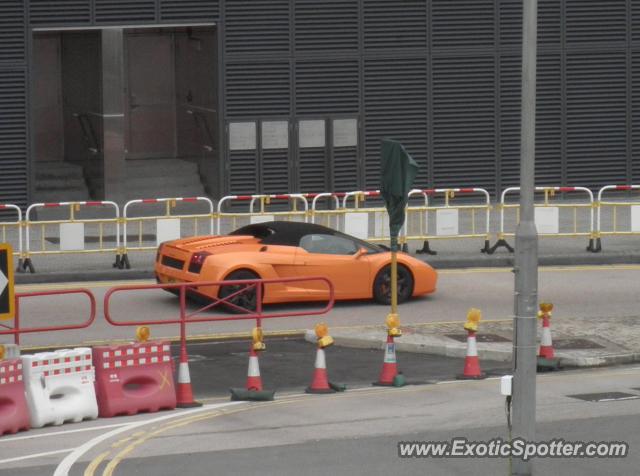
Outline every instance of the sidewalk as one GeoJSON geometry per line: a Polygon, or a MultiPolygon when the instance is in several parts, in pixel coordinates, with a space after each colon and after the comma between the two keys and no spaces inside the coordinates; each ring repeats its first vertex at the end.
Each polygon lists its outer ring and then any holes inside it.
{"type": "MultiPolygon", "coordinates": [[[[568,367],[584,367],[614,365],[636,362],[640,361],[640,317],[629,317],[586,319],[554,315],[551,320],[551,329],[554,347],[561,366],[568,367]]],[[[463,329],[464,322],[457,323],[409,325],[402,326],[403,336],[395,340],[397,350],[403,351],[464,358],[466,354],[466,333],[463,329]]],[[[481,322],[477,338],[478,355],[481,359],[508,362],[512,359],[513,320],[508,320],[481,322]]],[[[357,328],[343,328],[335,327],[330,330],[336,345],[348,347],[382,349],[386,338],[386,326],[368,326],[357,328]]],[[[306,339],[315,343],[314,331],[307,331],[306,339]]],[[[540,326],[538,332],[538,343],[540,339],[540,326]]]]}

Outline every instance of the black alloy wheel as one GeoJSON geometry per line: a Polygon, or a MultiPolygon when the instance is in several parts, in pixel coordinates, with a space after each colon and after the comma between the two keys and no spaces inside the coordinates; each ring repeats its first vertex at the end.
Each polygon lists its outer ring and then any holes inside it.
{"type": "MultiPolygon", "coordinates": [[[[389,264],[382,268],[378,273],[374,281],[373,290],[374,298],[378,303],[387,305],[391,303],[391,265],[389,264]]],[[[409,299],[413,293],[414,283],[413,277],[410,271],[404,265],[398,264],[398,278],[397,282],[398,290],[398,304],[402,303],[409,299]]]]}
{"type": "MultiPolygon", "coordinates": [[[[254,312],[257,307],[257,296],[256,287],[244,292],[240,293],[229,300],[229,303],[244,309],[244,310],[231,306],[225,304],[225,308],[231,313],[244,314],[254,312]]],[[[224,280],[249,280],[260,279],[257,274],[249,270],[237,270],[228,275],[224,280]]],[[[247,287],[248,285],[237,284],[231,285],[221,286],[218,294],[219,298],[223,298],[235,293],[247,287]]]]}

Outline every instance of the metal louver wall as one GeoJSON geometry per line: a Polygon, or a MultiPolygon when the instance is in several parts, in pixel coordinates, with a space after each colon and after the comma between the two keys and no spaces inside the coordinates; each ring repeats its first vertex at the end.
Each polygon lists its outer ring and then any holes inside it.
{"type": "Polygon", "coordinates": [[[156,21],[156,0],[95,0],[95,19],[96,23],[141,23],[156,21]]]}
{"type": "Polygon", "coordinates": [[[396,49],[401,50],[416,49],[425,50],[427,41],[427,32],[426,28],[427,18],[427,2],[423,0],[405,0],[401,2],[385,0],[362,0],[363,10],[364,38],[364,47],[367,51],[396,49]]]}
{"type": "MultiPolygon", "coordinates": [[[[631,74],[632,78],[631,85],[631,96],[630,101],[631,113],[630,136],[631,155],[632,159],[631,182],[635,184],[640,183],[640,51],[634,51],[631,56],[631,74]]],[[[638,8],[638,18],[640,21],[640,8],[638,8]]],[[[640,41],[640,27],[638,30],[638,38],[640,41]]]]}
{"type": "Polygon", "coordinates": [[[229,55],[237,55],[242,54],[255,57],[261,54],[280,54],[289,53],[291,45],[290,28],[290,0],[226,0],[225,5],[225,52],[229,55]]]}
{"type": "MultiPolygon", "coordinates": [[[[379,139],[390,135],[402,141],[422,166],[418,186],[477,185],[496,191],[517,182],[519,154],[519,109],[522,0],[224,0],[3,0],[0,4],[0,66],[3,100],[12,115],[22,108],[22,116],[2,131],[0,167],[18,171],[16,180],[2,169],[2,193],[18,202],[26,196],[28,122],[24,109],[28,81],[24,23],[34,28],[75,26],[218,22],[222,33],[221,71],[222,93],[221,122],[254,121],[258,132],[262,121],[272,118],[288,121],[292,130],[288,149],[227,150],[225,158],[230,165],[227,187],[238,192],[285,189],[276,178],[286,176],[287,188],[345,187],[379,187],[379,139]],[[303,118],[326,120],[326,147],[299,149],[294,127],[303,118]],[[357,147],[331,147],[331,120],[342,117],[358,119],[360,128],[357,147]],[[7,176],[14,185],[5,186],[7,176]]],[[[640,0],[539,0],[539,59],[537,123],[537,181],[544,184],[578,184],[593,187],[609,182],[640,182],[640,0]]]]}
{"type": "Polygon", "coordinates": [[[358,1],[350,0],[325,0],[321,2],[314,0],[295,0],[295,49],[297,53],[307,52],[340,51],[357,51],[358,47],[359,20],[358,15],[358,1]]]}
{"type": "Polygon", "coordinates": [[[291,105],[290,89],[291,79],[289,62],[275,61],[276,62],[227,63],[226,68],[225,80],[226,90],[225,98],[226,106],[226,113],[228,118],[241,117],[252,117],[280,115],[289,116],[291,105]]]}
{"type": "Polygon", "coordinates": [[[219,0],[160,0],[160,18],[164,21],[178,21],[196,19],[203,21],[210,21],[219,17],[219,0]]]}
{"type": "Polygon", "coordinates": [[[567,55],[567,109],[566,138],[567,183],[571,185],[587,184],[599,186],[618,182],[627,174],[626,115],[626,67],[625,54],[609,52],[605,54],[589,53],[572,53],[567,55]]]}
{"type": "Polygon", "coordinates": [[[35,26],[52,25],[63,25],[65,26],[83,24],[90,24],[91,18],[92,0],[66,0],[62,1],[54,0],[29,0],[29,17],[31,25],[35,26]]]}
{"type": "Polygon", "coordinates": [[[24,63],[25,59],[25,9],[23,0],[3,0],[0,4],[0,64],[7,63],[24,63]]]}
{"type": "Polygon", "coordinates": [[[25,68],[12,70],[0,69],[0,131],[0,203],[12,203],[22,206],[26,206],[28,197],[27,170],[27,129],[26,100],[26,77],[25,68]]]}
{"type": "Polygon", "coordinates": [[[495,65],[493,56],[483,57],[472,57],[433,58],[433,124],[434,180],[439,186],[452,187],[460,186],[465,187],[475,186],[494,190],[496,173],[496,131],[495,65]]]}
{"type": "Polygon", "coordinates": [[[426,186],[427,159],[426,155],[427,145],[427,72],[426,59],[389,58],[385,59],[366,59],[364,70],[364,96],[365,162],[365,187],[371,189],[380,188],[380,140],[386,137],[401,141],[420,166],[420,171],[416,181],[416,186],[426,186]]]}

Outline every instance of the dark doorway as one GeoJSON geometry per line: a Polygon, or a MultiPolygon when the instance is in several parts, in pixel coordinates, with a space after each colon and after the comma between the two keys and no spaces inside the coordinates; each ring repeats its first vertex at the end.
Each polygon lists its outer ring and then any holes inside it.
{"type": "MultiPolygon", "coordinates": [[[[178,184],[174,196],[184,195],[186,190],[200,195],[199,187],[212,195],[217,194],[219,157],[217,134],[218,126],[217,101],[217,42],[215,26],[181,27],[123,28],[119,46],[112,35],[106,43],[103,30],[66,31],[38,31],[34,33],[32,45],[32,75],[33,159],[37,194],[46,195],[47,201],[53,201],[56,189],[60,200],[77,200],[89,195],[94,198],[109,198],[109,184],[105,187],[105,171],[109,171],[110,181],[116,174],[123,190],[130,191],[129,179],[136,178],[134,194],[152,196],[162,170],[178,184]],[[113,97],[115,89],[104,87],[109,79],[120,75],[122,84],[120,99],[113,97]],[[117,135],[124,146],[119,153],[105,153],[104,144],[117,142],[117,135]],[[105,118],[119,115],[122,119],[116,127],[103,128],[105,118]],[[144,180],[147,168],[154,173],[146,187],[144,180]],[[65,178],[74,177],[82,183],[65,184],[65,178]],[[70,195],[70,189],[80,188],[83,182],[86,190],[70,195]],[[175,177],[176,171],[183,171],[193,177],[175,177]],[[120,103],[122,108],[114,110],[113,105],[120,103]]],[[[171,192],[164,187],[162,195],[171,192]]]]}

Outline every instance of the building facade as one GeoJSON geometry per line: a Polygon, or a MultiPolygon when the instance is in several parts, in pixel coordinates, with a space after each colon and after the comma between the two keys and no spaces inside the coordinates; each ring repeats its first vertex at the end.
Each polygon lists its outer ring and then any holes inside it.
{"type": "MultiPolygon", "coordinates": [[[[494,194],[518,182],[519,154],[519,124],[522,0],[3,0],[0,6],[0,201],[24,205],[32,200],[37,169],[44,162],[72,162],[82,166],[95,198],[113,198],[122,193],[127,161],[183,157],[195,163],[208,194],[340,191],[379,188],[379,140],[387,136],[402,141],[420,165],[418,187],[484,187],[494,194]]],[[[597,187],[605,184],[640,183],[640,0],[539,0],[537,139],[537,184],[597,187]]]]}

